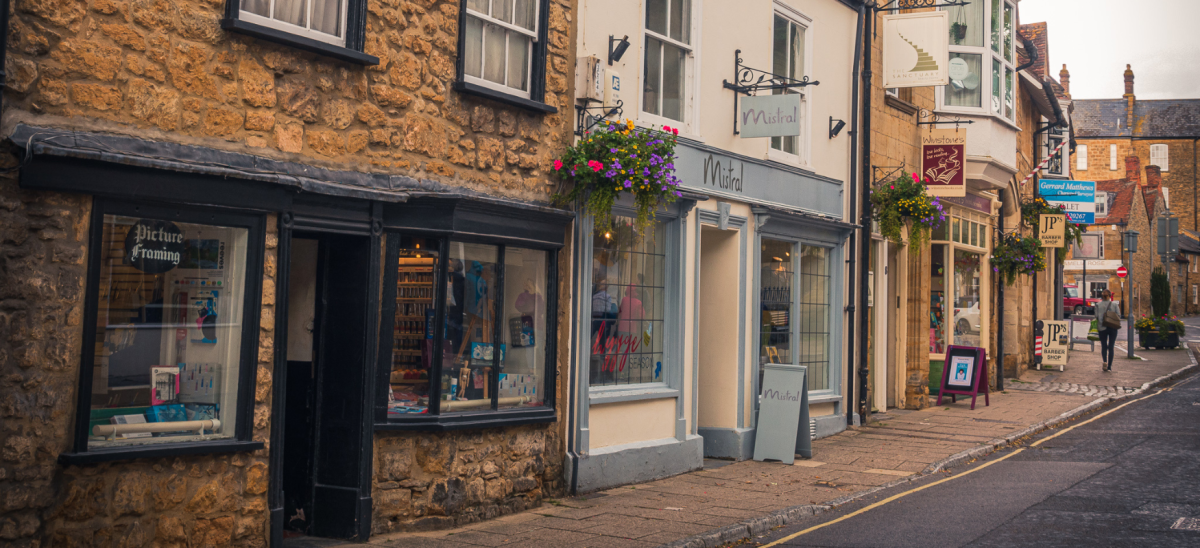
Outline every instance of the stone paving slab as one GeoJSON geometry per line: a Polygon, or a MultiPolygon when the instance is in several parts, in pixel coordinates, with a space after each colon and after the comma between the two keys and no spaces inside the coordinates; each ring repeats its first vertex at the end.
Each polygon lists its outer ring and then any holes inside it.
{"type": "MultiPolygon", "coordinates": [[[[548,500],[542,506],[523,513],[447,531],[374,536],[368,545],[389,547],[576,546],[592,548],[656,546],[702,535],[714,542],[726,536],[735,541],[744,530],[777,526],[779,511],[808,515],[860,493],[941,467],[949,456],[982,450],[1019,431],[1090,404],[1097,405],[1106,394],[1119,395],[1191,364],[1188,351],[1142,351],[1147,360],[1117,360],[1114,373],[1100,372],[1098,352],[1074,351],[1065,372],[1033,371],[1006,382],[1006,391],[991,394],[991,406],[979,398],[973,411],[967,398],[917,411],[897,410],[874,414],[870,424],[813,442],[814,459],[787,466],[781,463],[706,461],[706,468],[685,475],[559,500],[548,500]]],[[[343,542],[306,539],[296,546],[350,546],[343,542]]]]}

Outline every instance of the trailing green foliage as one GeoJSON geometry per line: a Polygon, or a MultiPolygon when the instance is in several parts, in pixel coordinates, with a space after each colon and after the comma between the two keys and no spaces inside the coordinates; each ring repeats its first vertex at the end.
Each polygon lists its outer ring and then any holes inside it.
{"type": "Polygon", "coordinates": [[[942,206],[936,197],[932,197],[927,194],[925,185],[920,182],[917,174],[913,173],[910,180],[903,176],[892,182],[881,185],[871,190],[870,197],[873,208],[873,218],[878,222],[881,235],[898,244],[904,245],[903,228],[909,225],[909,253],[919,253],[923,243],[928,242],[931,231],[944,223],[946,219],[942,206]]]}
{"type": "MultiPolygon", "coordinates": [[[[1040,234],[1040,214],[1054,214],[1066,216],[1065,235],[1065,245],[1082,244],[1082,235],[1086,230],[1086,225],[1079,224],[1071,222],[1062,206],[1055,206],[1048,203],[1045,199],[1038,197],[1033,200],[1022,202],[1021,209],[1022,223],[1026,226],[1032,227],[1035,234],[1040,234]]],[[[1068,253],[1060,252],[1055,254],[1057,263],[1062,264],[1068,253]]]]}
{"type": "Polygon", "coordinates": [[[1008,234],[1001,237],[994,247],[991,260],[994,272],[999,273],[1008,286],[1014,285],[1017,274],[1029,274],[1043,271],[1046,267],[1044,250],[1039,239],[1031,237],[1022,237],[1018,234],[1008,234]]]}

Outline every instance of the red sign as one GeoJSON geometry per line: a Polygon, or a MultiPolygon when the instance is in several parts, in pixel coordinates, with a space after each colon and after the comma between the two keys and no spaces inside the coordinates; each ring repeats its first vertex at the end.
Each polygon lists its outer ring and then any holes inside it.
{"type": "Polygon", "coordinates": [[[922,145],[920,178],[926,185],[927,192],[934,196],[950,196],[961,197],[966,195],[965,178],[965,169],[966,165],[965,152],[966,130],[951,130],[933,129],[920,135],[922,145]]]}
{"type": "Polygon", "coordinates": [[[1128,273],[1128,272],[1126,268],[1127,267],[1121,266],[1116,269],[1116,273],[1119,278],[1123,278],[1127,277],[1128,273]]]}

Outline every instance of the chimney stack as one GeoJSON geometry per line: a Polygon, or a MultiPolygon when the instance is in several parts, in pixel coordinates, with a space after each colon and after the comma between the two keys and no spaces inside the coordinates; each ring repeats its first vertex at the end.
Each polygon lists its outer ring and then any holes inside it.
{"type": "Polygon", "coordinates": [[[1140,164],[1140,159],[1136,156],[1128,156],[1125,158],[1126,176],[1126,180],[1130,183],[1136,184],[1138,187],[1142,186],[1142,182],[1140,164]]]}
{"type": "Polygon", "coordinates": [[[1134,123],[1134,108],[1136,100],[1134,93],[1134,74],[1131,69],[1131,65],[1127,64],[1127,67],[1124,73],[1125,93],[1122,97],[1127,101],[1126,110],[1126,126],[1132,135],[1134,123]]]}
{"type": "Polygon", "coordinates": [[[1066,94],[1069,99],[1070,95],[1070,75],[1066,64],[1063,64],[1063,68],[1061,70],[1059,75],[1061,84],[1064,89],[1064,93],[1066,94]]]}
{"type": "Polygon", "coordinates": [[[1146,175],[1146,187],[1162,187],[1161,169],[1158,165],[1148,165],[1145,167],[1146,175]]]}

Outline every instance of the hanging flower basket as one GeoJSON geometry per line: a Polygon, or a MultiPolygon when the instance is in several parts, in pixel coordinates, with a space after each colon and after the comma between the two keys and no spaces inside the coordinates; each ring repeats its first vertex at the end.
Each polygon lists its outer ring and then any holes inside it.
{"type": "Polygon", "coordinates": [[[917,175],[913,173],[910,178],[902,176],[893,182],[883,184],[871,190],[870,198],[872,205],[874,219],[878,222],[881,235],[898,244],[905,245],[903,230],[904,226],[909,226],[909,252],[915,254],[920,252],[923,243],[928,242],[931,231],[946,222],[943,208],[936,197],[932,197],[927,194],[925,185],[921,183],[917,175]]]}
{"type": "Polygon", "coordinates": [[[555,195],[555,201],[561,204],[579,202],[583,211],[594,217],[593,230],[611,231],[613,206],[623,193],[632,194],[636,207],[635,231],[642,234],[653,221],[657,209],[675,201],[681,194],[678,188],[680,181],[675,177],[674,152],[678,130],[665,126],[661,130],[636,128],[631,120],[621,123],[602,121],[602,128],[594,132],[586,133],[582,140],[567,149],[560,159],[554,161],[553,168],[564,180],[574,185],[565,195],[555,195]]]}
{"type": "MultiPolygon", "coordinates": [[[[1079,224],[1071,222],[1062,206],[1055,206],[1050,204],[1044,199],[1039,197],[1031,201],[1023,202],[1021,206],[1022,223],[1026,226],[1033,228],[1035,233],[1039,233],[1040,215],[1047,214],[1065,215],[1065,244],[1082,244],[1082,235],[1086,230],[1086,225],[1079,224]]],[[[1061,264],[1065,261],[1067,253],[1055,253],[1057,263],[1061,264]]]]}
{"type": "Polygon", "coordinates": [[[1008,286],[1013,285],[1018,274],[1030,274],[1043,271],[1046,267],[1044,250],[1039,239],[1031,237],[1023,237],[1018,234],[1007,234],[999,238],[993,249],[991,261],[994,271],[1000,275],[1008,286]]]}

